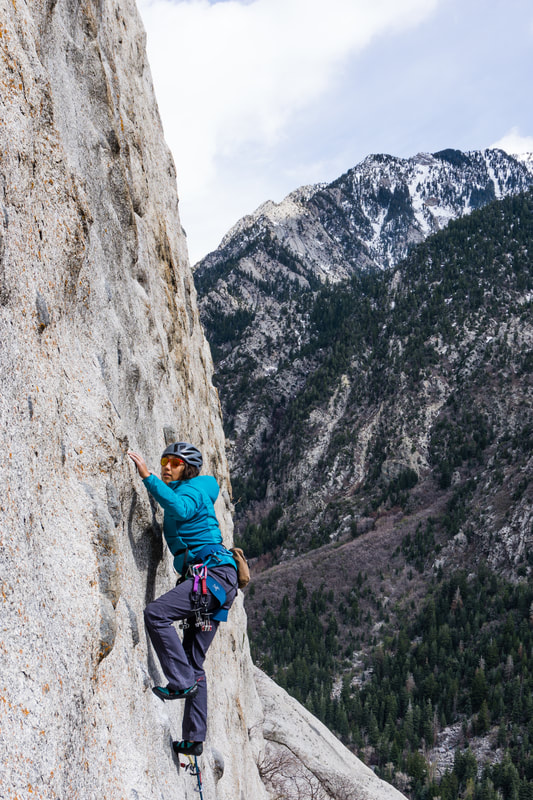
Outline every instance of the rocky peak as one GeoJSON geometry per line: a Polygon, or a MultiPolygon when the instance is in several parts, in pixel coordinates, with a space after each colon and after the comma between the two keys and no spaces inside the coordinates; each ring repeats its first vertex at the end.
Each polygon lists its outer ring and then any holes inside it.
{"type": "MultiPolygon", "coordinates": [[[[297,359],[288,379],[276,380],[282,364],[309,339],[306,305],[301,298],[311,298],[322,284],[345,281],[358,272],[392,268],[427,237],[492,200],[521,192],[533,184],[532,158],[510,156],[498,149],[465,153],[450,149],[433,154],[420,153],[408,159],[383,154],[371,155],[332,183],[304,187],[288,195],[280,204],[265,202],[256,212],[243,218],[225,237],[220,247],[195,266],[195,281],[199,294],[201,315],[212,349],[227,427],[236,445],[232,465],[238,469],[243,450],[239,432],[249,428],[255,413],[247,408],[254,405],[247,392],[236,409],[235,394],[242,382],[235,377],[239,374],[243,381],[266,381],[276,394],[290,399],[306,379],[297,359]]],[[[254,440],[265,435],[265,428],[258,424],[251,435],[254,440]]]]}
{"type": "MultiPolygon", "coordinates": [[[[384,419],[381,402],[363,419],[359,405],[366,407],[367,386],[377,384],[377,376],[365,370],[380,352],[382,374],[394,375],[393,362],[409,353],[411,333],[404,330],[398,341],[385,312],[393,312],[400,296],[421,290],[419,271],[433,269],[432,290],[439,296],[441,283],[456,286],[443,272],[456,260],[465,258],[469,269],[475,262],[479,278],[486,267],[485,293],[499,292],[491,283],[510,282],[514,287],[508,297],[502,294],[501,319],[514,313],[504,305],[512,296],[511,307],[521,293],[511,273],[495,278],[494,244],[482,262],[478,258],[493,234],[494,222],[468,221],[491,201],[504,202],[533,185],[532,156],[511,157],[499,149],[465,153],[452,149],[405,159],[374,154],[330,184],[295,192],[279,205],[266,204],[226,238],[224,245],[198,265],[195,273],[203,322],[213,351],[234,477],[242,501],[239,512],[239,530],[259,528],[265,540],[280,541],[284,532],[318,528],[316,506],[305,498],[315,497],[324,509],[347,480],[356,489],[366,482],[376,450],[395,450],[383,437],[391,420],[384,419]],[[334,321],[345,318],[348,330],[371,331],[379,316],[383,327],[371,334],[399,350],[387,367],[386,351],[368,344],[353,353],[334,321]],[[438,234],[444,250],[457,235],[457,251],[442,258],[442,276],[439,265],[423,262],[430,234],[438,234]],[[355,418],[361,426],[356,451],[347,457],[345,473],[338,444],[349,449],[355,418]],[[464,220],[464,233],[448,232],[452,220],[464,220]],[[289,418],[300,426],[298,437],[286,427],[289,418]],[[295,482],[290,500],[280,486],[295,482]],[[327,474],[322,471],[326,452],[331,466],[327,474]],[[485,233],[475,226],[489,224],[485,233]],[[282,462],[288,465],[286,473],[280,470],[282,462]],[[301,517],[293,517],[306,505],[301,517]]],[[[427,465],[427,448],[432,424],[449,390],[448,379],[427,384],[426,428],[419,448],[405,435],[403,455],[384,460],[376,470],[383,480],[394,481],[401,471],[427,465]]],[[[462,308],[455,349],[468,351],[473,345],[472,334],[461,330],[469,308],[462,308]]],[[[442,326],[456,300],[460,305],[463,286],[449,289],[442,312],[442,326]]],[[[508,265],[519,250],[511,225],[505,234],[509,252],[498,255],[508,265]]],[[[438,330],[426,346],[443,357],[438,330]]],[[[398,411],[397,429],[403,429],[407,411],[398,411]]],[[[489,327],[489,319],[475,319],[474,329],[489,327]]],[[[479,281],[474,277],[471,293],[480,294],[479,281]]],[[[528,305],[527,291],[519,301],[528,305]]],[[[473,353],[468,363],[478,363],[473,353]]],[[[413,321],[415,331],[423,323],[413,321]]]]}
{"type": "Polygon", "coordinates": [[[268,257],[275,245],[293,264],[289,277],[301,274],[331,281],[342,280],[359,268],[389,268],[403,258],[412,247],[443,227],[452,219],[462,216],[492,200],[525,190],[533,180],[532,157],[512,157],[500,150],[475,151],[467,153],[449,149],[433,154],[420,154],[407,159],[386,155],[371,155],[358,165],[331,183],[302,187],[291,193],[281,203],[265,202],[253,213],[242,218],[227,234],[216,251],[210,254],[196,266],[195,271],[202,288],[202,300],[227,271],[226,266],[230,260],[236,270],[240,259],[253,259],[266,280],[281,268],[268,257]]]}

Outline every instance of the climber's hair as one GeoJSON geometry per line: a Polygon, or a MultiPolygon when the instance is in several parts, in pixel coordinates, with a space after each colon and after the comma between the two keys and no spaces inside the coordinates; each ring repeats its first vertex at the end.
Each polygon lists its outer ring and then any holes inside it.
{"type": "Polygon", "coordinates": [[[185,463],[183,472],[180,480],[188,480],[195,477],[199,475],[199,470],[197,467],[187,463],[185,463]]]}

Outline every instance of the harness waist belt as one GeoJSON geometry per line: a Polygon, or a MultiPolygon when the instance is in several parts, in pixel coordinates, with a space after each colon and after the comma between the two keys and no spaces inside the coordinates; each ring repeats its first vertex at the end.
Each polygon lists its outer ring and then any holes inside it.
{"type": "Polygon", "coordinates": [[[206,545],[199,550],[200,551],[195,552],[192,558],[192,563],[202,563],[211,555],[215,555],[218,553],[227,552],[225,547],[221,544],[209,544],[211,545],[206,545]]]}

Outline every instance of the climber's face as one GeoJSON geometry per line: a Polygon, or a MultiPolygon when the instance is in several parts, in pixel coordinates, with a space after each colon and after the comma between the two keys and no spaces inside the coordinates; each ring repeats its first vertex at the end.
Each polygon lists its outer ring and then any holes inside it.
{"type": "Polygon", "coordinates": [[[167,484],[171,482],[180,480],[186,465],[180,458],[173,456],[166,456],[161,459],[161,478],[167,484]]]}

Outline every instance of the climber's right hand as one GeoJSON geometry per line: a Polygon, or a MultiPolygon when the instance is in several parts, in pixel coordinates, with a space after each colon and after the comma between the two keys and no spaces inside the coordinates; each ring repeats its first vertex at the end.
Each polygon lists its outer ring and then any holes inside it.
{"type": "Polygon", "coordinates": [[[151,474],[149,470],[143,457],[139,454],[133,451],[128,451],[128,455],[135,464],[137,468],[139,475],[143,479],[147,477],[151,474]]]}

